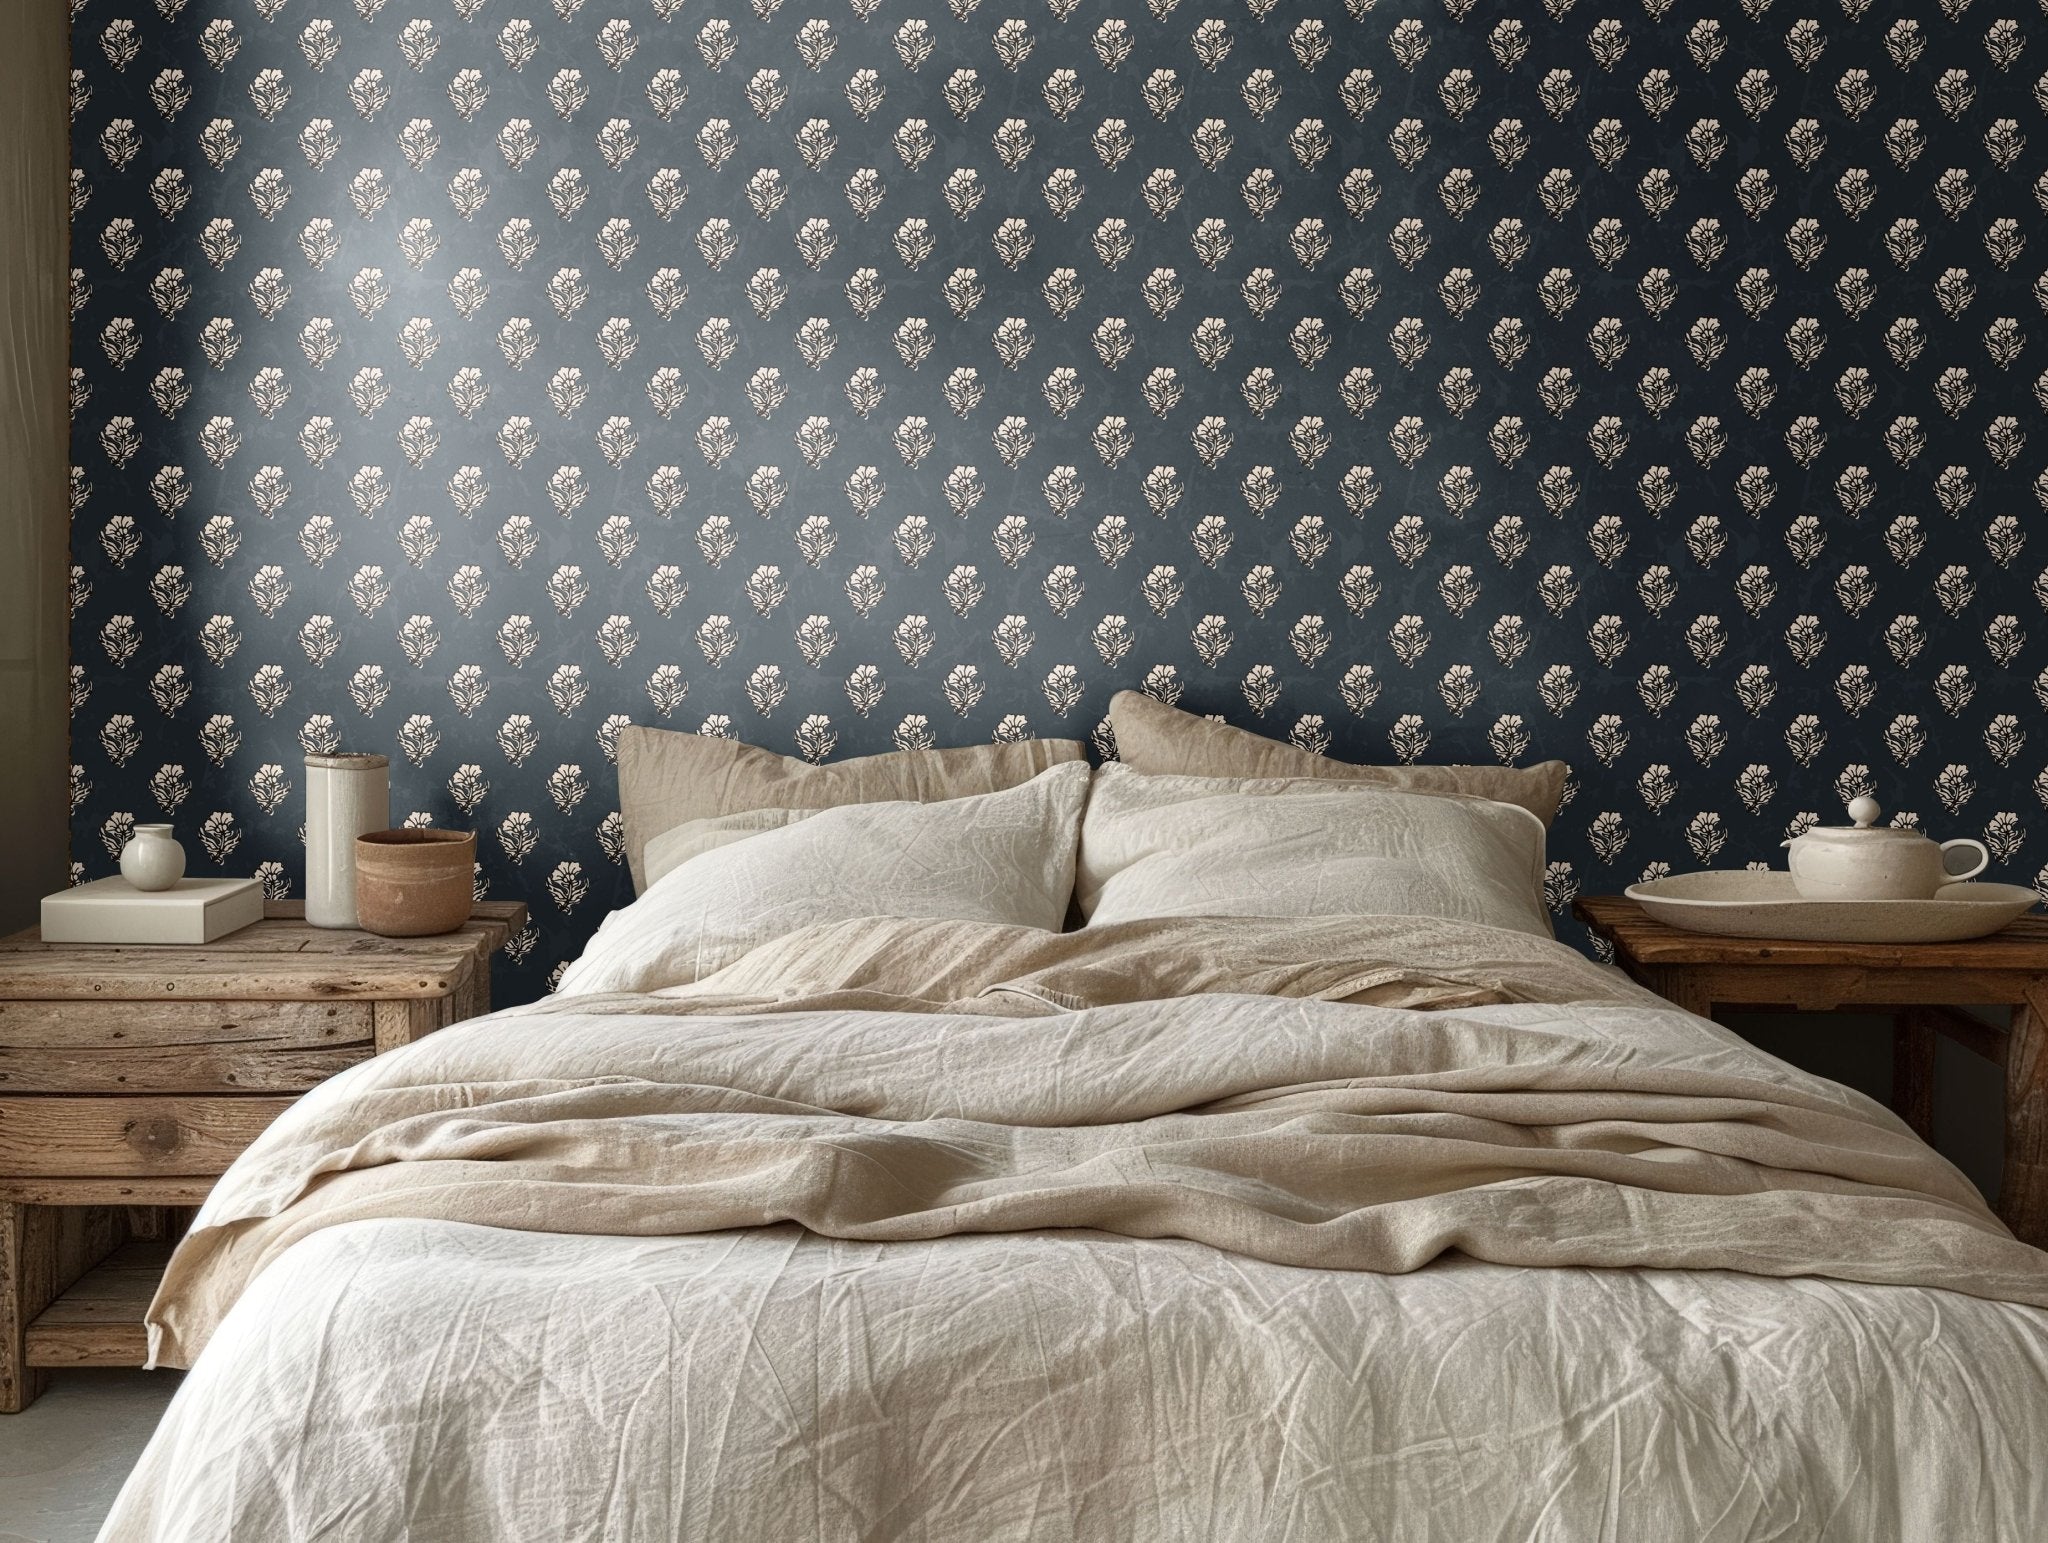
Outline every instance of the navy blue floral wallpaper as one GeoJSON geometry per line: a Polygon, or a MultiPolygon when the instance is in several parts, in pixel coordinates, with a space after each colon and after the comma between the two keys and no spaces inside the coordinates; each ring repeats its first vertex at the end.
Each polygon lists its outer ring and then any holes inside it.
{"type": "Polygon", "coordinates": [[[174,819],[202,871],[261,872],[280,894],[298,880],[305,750],[389,749],[397,816],[480,830],[483,889],[533,902],[509,990],[532,994],[624,896],[610,746],[626,721],[733,735],[812,758],[1039,733],[1096,737],[1108,694],[1126,685],[1351,759],[1569,759],[1576,778],[1552,844],[1552,903],[1658,871],[1772,859],[1783,836],[1864,789],[1938,833],[1982,835],[2008,877],[2048,882],[2044,355],[2047,58],[2019,6],[1540,3],[934,0],[74,0],[74,851],[82,875],[107,873],[132,822],[174,819]]]}

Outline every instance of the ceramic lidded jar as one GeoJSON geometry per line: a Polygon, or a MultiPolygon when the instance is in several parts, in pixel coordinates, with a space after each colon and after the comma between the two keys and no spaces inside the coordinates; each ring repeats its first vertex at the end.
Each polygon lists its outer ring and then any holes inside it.
{"type": "Polygon", "coordinates": [[[389,826],[389,758],[378,753],[307,754],[306,761],[306,921],[313,926],[350,929],[357,925],[355,871],[356,837],[389,826]]]}
{"type": "Polygon", "coordinates": [[[187,860],[184,849],[174,838],[170,824],[141,824],[134,827],[132,836],[122,849],[118,860],[122,875],[134,889],[146,892],[170,890],[183,876],[187,860]]]}
{"type": "Polygon", "coordinates": [[[1851,800],[1846,811],[1854,824],[1847,827],[1815,827],[1785,843],[1794,886],[1803,898],[1821,900],[1926,900],[1945,886],[1974,878],[1989,865],[1989,849],[1971,837],[1938,843],[1916,830],[1879,826],[1880,806],[1867,795],[1851,800]],[[1975,852],[1975,862],[1960,872],[1948,871],[1947,854],[1956,848],[1975,852]]]}

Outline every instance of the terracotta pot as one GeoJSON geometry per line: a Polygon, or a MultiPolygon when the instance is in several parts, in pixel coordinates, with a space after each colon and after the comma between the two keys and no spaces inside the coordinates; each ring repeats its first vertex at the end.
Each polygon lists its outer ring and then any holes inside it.
{"type": "Polygon", "coordinates": [[[446,933],[461,927],[471,915],[476,838],[473,833],[433,829],[393,829],[362,834],[355,840],[357,925],[379,936],[406,937],[446,933]]]}

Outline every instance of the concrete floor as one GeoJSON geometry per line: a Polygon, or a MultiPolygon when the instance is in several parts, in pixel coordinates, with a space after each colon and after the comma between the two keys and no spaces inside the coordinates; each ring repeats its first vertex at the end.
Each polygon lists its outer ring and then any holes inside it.
{"type": "Polygon", "coordinates": [[[79,1370],[53,1375],[48,1391],[23,1413],[0,1416],[0,1543],[91,1543],[120,1486],[151,1435],[182,1378],[182,1373],[117,1370],[79,1370]]]}

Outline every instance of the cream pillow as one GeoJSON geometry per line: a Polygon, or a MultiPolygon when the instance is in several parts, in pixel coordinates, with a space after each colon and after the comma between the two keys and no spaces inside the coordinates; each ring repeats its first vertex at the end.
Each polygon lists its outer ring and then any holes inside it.
{"type": "Polygon", "coordinates": [[[894,801],[840,806],[699,851],[671,870],[635,902],[611,915],[561,981],[560,992],[648,991],[692,981],[739,958],[761,943],[817,923],[880,916],[960,919],[1059,930],[1072,892],[1079,824],[1091,774],[1080,762],[1059,765],[1014,789],[929,803],[894,801]]]}
{"type": "Polygon", "coordinates": [[[1557,813],[1570,768],[1556,759],[1525,768],[1490,765],[1426,764],[1368,766],[1338,761],[1273,739],[1171,707],[1139,692],[1123,691],[1113,696],[1107,713],[1121,763],[1146,774],[1251,778],[1287,778],[1369,782],[1403,789],[1452,793],[1511,803],[1527,809],[1548,828],[1557,813]]]}
{"type": "Polygon", "coordinates": [[[1167,916],[1317,917],[1383,914],[1436,916],[1551,936],[1542,894],[1545,859],[1543,824],[1520,806],[1456,795],[1405,791],[1359,782],[1148,776],[1114,763],[1098,769],[1083,822],[1077,880],[1077,901],[1093,925],[1167,916]]]}
{"type": "Polygon", "coordinates": [[[617,757],[624,846],[637,894],[649,888],[643,853],[651,838],[688,822],[764,808],[813,810],[836,806],[896,800],[933,801],[997,791],[1023,784],[1053,765],[1086,761],[1086,748],[1077,741],[1036,739],[945,749],[898,751],[815,764],[721,737],[628,725],[618,736],[617,757]]]}

